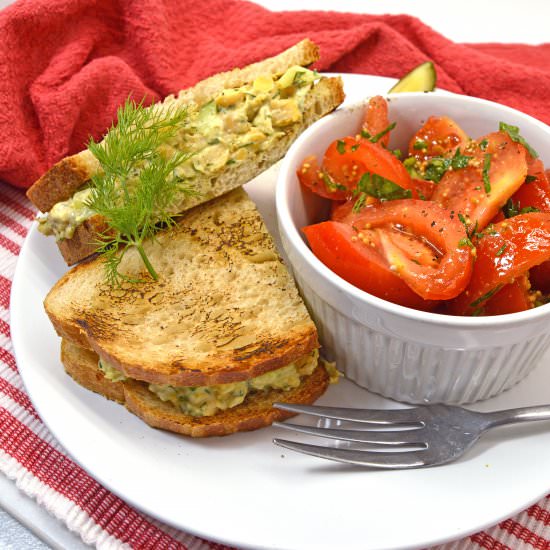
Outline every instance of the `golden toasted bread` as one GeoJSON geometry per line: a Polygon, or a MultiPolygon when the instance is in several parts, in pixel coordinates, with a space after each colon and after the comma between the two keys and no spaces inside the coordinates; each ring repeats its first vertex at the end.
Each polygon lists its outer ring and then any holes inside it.
{"type": "MultiPolygon", "coordinates": [[[[308,66],[318,58],[318,47],[309,40],[304,40],[288,50],[274,57],[243,68],[212,76],[175,96],[168,96],[158,108],[167,110],[180,105],[187,105],[192,120],[194,114],[200,117],[206,105],[216,103],[218,109],[216,129],[195,156],[189,161],[184,174],[197,192],[191,196],[180,197],[172,210],[179,213],[243,185],[280,159],[299,134],[316,120],[333,110],[342,103],[344,96],[341,79],[324,77],[305,87],[302,96],[298,83],[300,78],[290,79],[281,96],[261,91],[266,84],[261,79],[267,75],[279,78],[283,75],[292,76],[293,66],[308,66]],[[253,91],[258,90],[258,99],[263,92],[266,98],[262,106],[251,103],[249,90],[240,95],[232,92],[242,86],[253,86],[253,91]],[[210,147],[214,164],[227,155],[227,162],[221,166],[205,169],[198,156],[207,154],[210,147]],[[247,102],[245,120],[232,115],[240,111],[234,107],[236,101],[247,102]],[[276,118],[280,118],[280,125],[275,122],[276,118]],[[263,108],[268,110],[261,116],[263,108]]],[[[27,192],[28,197],[43,212],[49,212],[56,204],[69,199],[91,179],[101,168],[95,157],[88,150],[63,159],[42,176],[27,192]]],[[[95,236],[105,227],[100,217],[96,216],[78,225],[57,241],[67,265],[72,265],[95,252],[95,236]]],[[[190,141],[186,141],[184,129],[176,142],[169,145],[176,150],[188,151],[190,141]]],[[[196,126],[191,125],[192,133],[196,131],[196,126]]]]}
{"type": "Polygon", "coordinates": [[[159,274],[159,281],[153,281],[148,275],[137,252],[132,249],[126,253],[119,269],[129,277],[145,279],[141,284],[123,283],[121,287],[112,287],[105,280],[104,266],[100,257],[83,263],[68,271],[55,285],[45,299],[45,308],[58,334],[76,344],[94,351],[105,361],[131,378],[157,383],[181,386],[208,385],[242,381],[287,365],[318,347],[317,332],[299,295],[294,282],[281,260],[270,236],[254,204],[241,188],[188,211],[174,227],[157,234],[156,238],[145,243],[146,254],[159,274]]]}
{"type": "Polygon", "coordinates": [[[125,405],[128,410],[139,417],[151,426],[194,437],[220,436],[242,431],[254,430],[291,417],[294,414],[272,408],[273,402],[283,402],[309,404],[313,402],[325,392],[329,382],[329,377],[324,367],[318,366],[311,375],[307,376],[297,388],[288,391],[276,390],[251,393],[242,404],[210,416],[194,417],[180,412],[171,403],[162,401],[148,389],[148,383],[132,380],[113,382],[107,379],[98,367],[98,355],[62,339],[61,352],[61,359],[66,370],[76,382],[88,389],[125,405]]]}

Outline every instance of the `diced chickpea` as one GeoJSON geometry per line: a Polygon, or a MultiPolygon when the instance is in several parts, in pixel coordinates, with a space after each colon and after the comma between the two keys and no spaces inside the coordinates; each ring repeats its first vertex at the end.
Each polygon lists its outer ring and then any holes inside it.
{"type": "Polygon", "coordinates": [[[272,123],[274,127],[278,127],[287,126],[301,120],[302,119],[302,115],[295,100],[293,99],[275,99],[270,102],[270,106],[272,115],[272,123]]]}
{"type": "Polygon", "coordinates": [[[216,104],[221,107],[230,107],[242,101],[244,97],[244,92],[239,89],[225,89],[216,99],[216,104]]]}
{"type": "Polygon", "coordinates": [[[260,92],[270,92],[274,87],[274,82],[272,77],[268,75],[260,75],[254,80],[253,85],[254,90],[260,92]]]}

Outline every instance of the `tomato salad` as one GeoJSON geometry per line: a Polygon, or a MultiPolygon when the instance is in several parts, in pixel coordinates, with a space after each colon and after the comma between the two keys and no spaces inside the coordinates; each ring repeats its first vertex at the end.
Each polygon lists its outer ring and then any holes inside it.
{"type": "Polygon", "coordinates": [[[411,138],[403,161],[401,151],[389,149],[390,134],[395,125],[388,120],[388,103],[380,95],[369,99],[358,135],[341,137],[330,144],[322,159],[306,157],[296,173],[301,184],[313,192],[332,201],[330,220],[302,228],[313,253],[336,274],[364,291],[394,303],[422,310],[455,315],[495,315],[523,311],[547,302],[550,288],[550,175],[534,150],[521,135],[519,128],[501,122],[498,130],[476,139],[469,137],[455,121],[445,116],[431,116],[411,138]]]}

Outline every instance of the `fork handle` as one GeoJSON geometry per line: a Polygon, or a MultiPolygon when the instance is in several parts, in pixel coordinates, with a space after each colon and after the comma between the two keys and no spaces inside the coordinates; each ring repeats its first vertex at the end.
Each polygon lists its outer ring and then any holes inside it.
{"type": "Polygon", "coordinates": [[[483,413],[484,416],[489,423],[491,427],[515,423],[536,421],[545,420],[550,420],[550,405],[541,405],[539,406],[534,406],[483,413]]]}

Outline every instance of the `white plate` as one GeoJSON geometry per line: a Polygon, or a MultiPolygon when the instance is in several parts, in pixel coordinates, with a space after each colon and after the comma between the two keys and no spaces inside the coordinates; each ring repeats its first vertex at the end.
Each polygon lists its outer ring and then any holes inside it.
{"type": "MultiPolygon", "coordinates": [[[[491,432],[459,462],[439,468],[403,471],[365,471],[281,450],[271,443],[272,437],[288,437],[288,433],[273,428],[221,438],[193,440],[150,428],[120,406],[77,386],[64,372],[59,360],[59,341],[42,309],[43,298],[65,269],[54,244],[33,227],[22,249],[13,286],[11,318],[13,340],[18,366],[31,400],[49,429],[75,460],[97,480],[135,507],[169,524],[203,537],[241,547],[291,549],[389,549],[423,547],[466,536],[513,515],[544,496],[550,490],[550,435],[549,424],[502,428],[491,432]]],[[[545,356],[543,363],[526,380],[506,393],[475,407],[484,410],[550,402],[550,356],[545,356]]],[[[344,380],[318,401],[322,404],[388,408],[395,405],[344,380]]],[[[250,183],[247,189],[262,211],[271,230],[275,230],[273,196],[276,167],[250,183]]],[[[387,79],[356,75],[344,77],[350,101],[375,93],[384,93],[394,81],[387,79]]]]}

